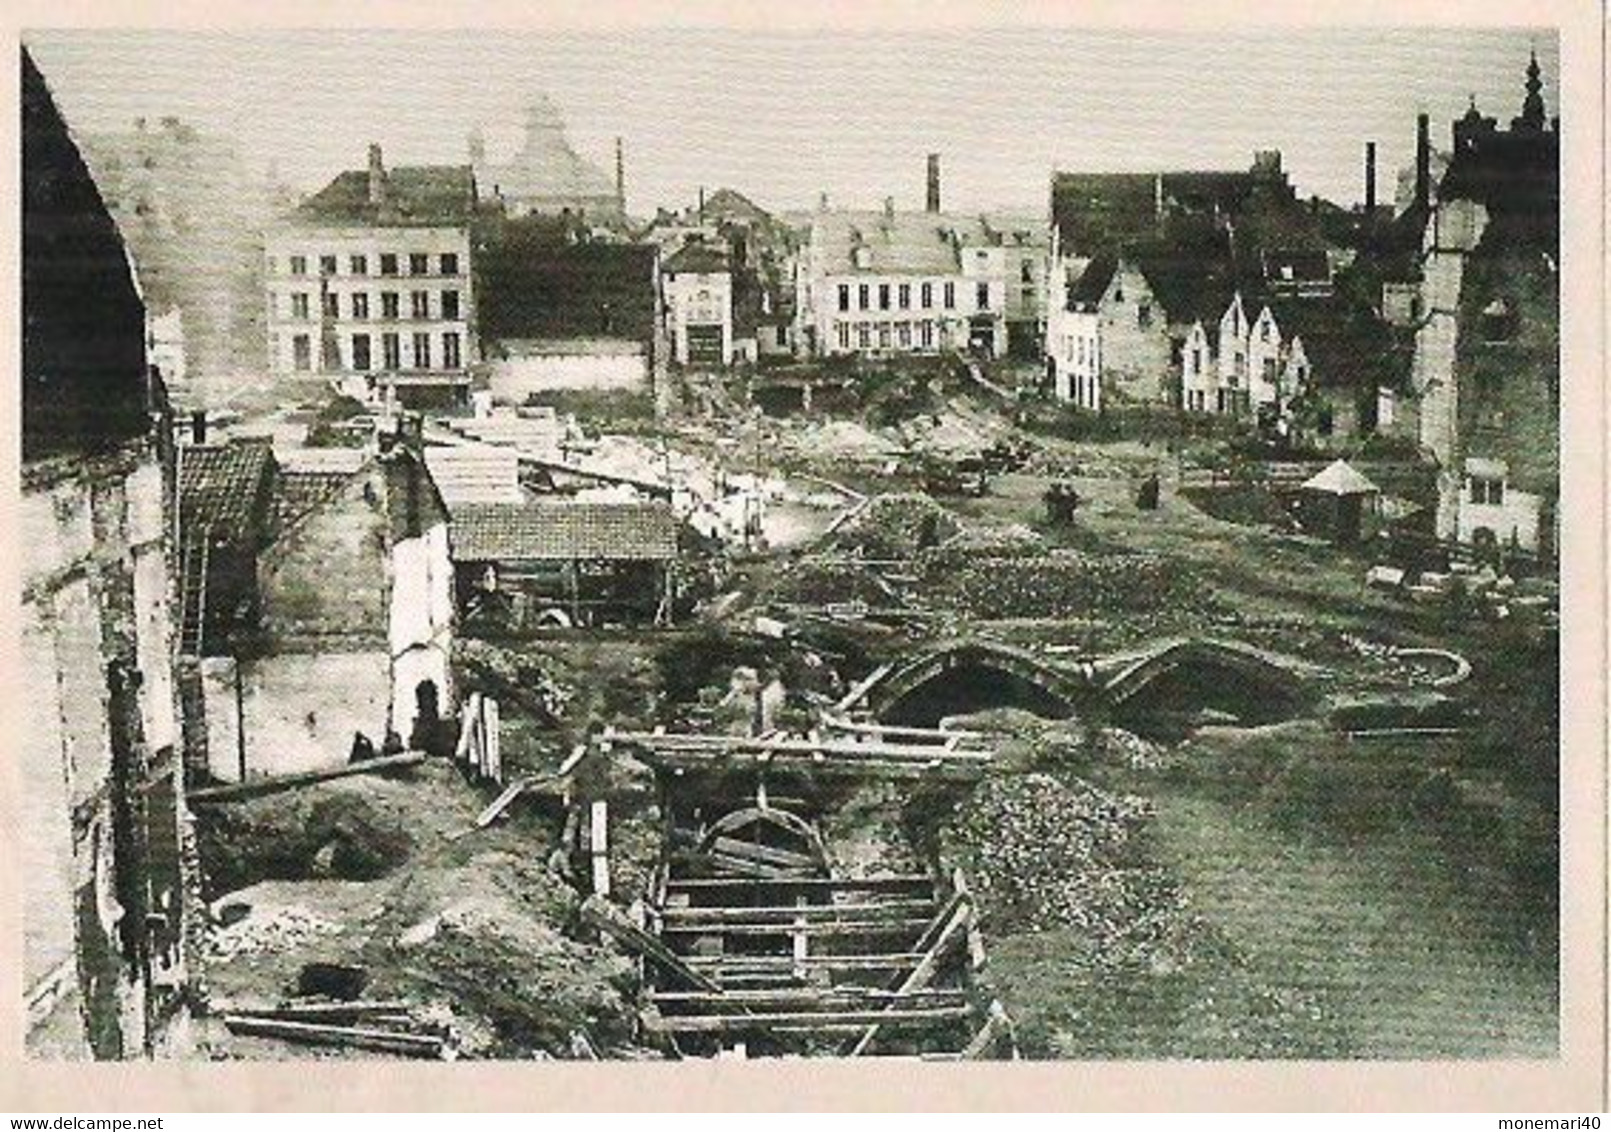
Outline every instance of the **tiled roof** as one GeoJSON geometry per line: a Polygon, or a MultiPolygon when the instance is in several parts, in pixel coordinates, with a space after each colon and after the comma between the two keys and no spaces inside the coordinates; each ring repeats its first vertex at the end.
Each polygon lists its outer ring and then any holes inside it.
{"type": "MultiPolygon", "coordinates": [[[[1362,309],[1339,297],[1320,300],[1279,299],[1268,302],[1283,337],[1299,337],[1318,387],[1342,389],[1372,389],[1379,385],[1397,387],[1403,384],[1411,351],[1397,340],[1393,329],[1368,310],[1362,309]]],[[[1251,319],[1264,303],[1255,297],[1246,304],[1251,319]]]]}
{"type": "Polygon", "coordinates": [[[1093,258],[1070,288],[1068,294],[1068,308],[1072,310],[1095,306],[1105,294],[1118,266],[1116,256],[1104,253],[1093,258]]]}
{"type": "Polygon", "coordinates": [[[677,550],[677,526],[669,506],[656,503],[567,503],[511,504],[481,503],[454,506],[450,522],[450,541],[453,557],[457,562],[610,560],[621,561],[662,561],[674,558],[677,550]]]}
{"type": "Polygon", "coordinates": [[[266,519],[274,460],[270,443],[265,441],[239,441],[225,445],[202,445],[182,447],[179,456],[180,521],[182,530],[213,529],[247,542],[266,519]]]}
{"type": "Polygon", "coordinates": [[[957,246],[985,246],[989,241],[983,225],[976,219],[944,214],[872,211],[822,213],[815,218],[810,236],[814,254],[828,275],[862,272],[937,276],[957,273],[960,267],[957,246]],[[865,267],[857,267],[856,249],[866,248],[865,267]]]}
{"type": "Polygon", "coordinates": [[[293,221],[315,224],[358,224],[388,226],[457,225],[469,223],[475,207],[475,181],[469,166],[402,166],[385,170],[386,193],[384,205],[370,202],[368,170],[343,171],[326,187],[304,201],[292,214],[293,221]]]}
{"type": "Polygon", "coordinates": [[[276,483],[272,499],[272,525],[275,532],[282,532],[319,508],[339,496],[353,477],[351,473],[336,471],[291,471],[282,469],[276,483]]]}
{"type": "Polygon", "coordinates": [[[727,273],[730,269],[729,257],[725,249],[697,241],[691,241],[669,256],[662,264],[662,272],[666,274],[688,273],[693,274],[716,274],[727,273]]]}

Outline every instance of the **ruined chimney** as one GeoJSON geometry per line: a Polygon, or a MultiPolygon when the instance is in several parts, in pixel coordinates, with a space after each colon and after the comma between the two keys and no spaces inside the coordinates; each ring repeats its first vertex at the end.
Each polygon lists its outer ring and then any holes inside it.
{"type": "Polygon", "coordinates": [[[1415,175],[1415,206],[1423,210],[1430,205],[1430,162],[1431,158],[1430,135],[1430,119],[1428,113],[1423,112],[1418,115],[1415,175]]]}
{"type": "Polygon", "coordinates": [[[1376,142],[1368,141],[1365,148],[1365,211],[1368,216],[1374,215],[1376,207],[1376,142]]]}
{"type": "Polygon", "coordinates": [[[703,223],[705,212],[706,203],[705,194],[705,189],[702,184],[698,190],[698,196],[697,213],[699,221],[703,223]]]}
{"type": "Polygon", "coordinates": [[[926,211],[932,214],[941,212],[941,188],[940,155],[936,153],[930,153],[927,158],[927,178],[926,211]]]}
{"type": "Polygon", "coordinates": [[[372,143],[368,149],[368,200],[371,205],[380,206],[386,202],[386,173],[383,163],[382,150],[380,145],[372,143]]]}

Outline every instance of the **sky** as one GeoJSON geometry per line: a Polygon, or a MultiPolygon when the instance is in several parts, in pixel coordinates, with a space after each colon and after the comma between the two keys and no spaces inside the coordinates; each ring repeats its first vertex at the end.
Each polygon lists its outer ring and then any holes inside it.
{"type": "Polygon", "coordinates": [[[99,132],[169,115],[235,137],[254,170],[270,165],[297,190],[314,191],[343,169],[362,168],[370,141],[382,144],[388,164],[464,163],[468,131],[483,125],[493,160],[515,148],[523,104],[542,91],[559,107],[576,149],[613,176],[614,138],[624,140],[629,211],[638,216],[693,203],[699,188],[734,187],[772,211],[812,207],[824,191],[835,205],[922,207],[926,154],[941,153],[946,209],[1017,208],[1044,212],[1050,172],[1247,168],[1256,149],[1278,149],[1297,190],[1349,205],[1363,198],[1363,144],[1378,142],[1378,197],[1392,200],[1396,171],[1412,162],[1417,112],[1431,113],[1434,145],[1448,147],[1450,125],[1474,94],[1480,109],[1505,123],[1519,111],[1528,51],[1538,50],[1548,111],[1557,115],[1558,38],[1552,29],[1281,29],[1219,33],[1027,28],[888,33],[639,29],[594,33],[451,31],[35,31],[24,36],[73,130],[99,132]]]}

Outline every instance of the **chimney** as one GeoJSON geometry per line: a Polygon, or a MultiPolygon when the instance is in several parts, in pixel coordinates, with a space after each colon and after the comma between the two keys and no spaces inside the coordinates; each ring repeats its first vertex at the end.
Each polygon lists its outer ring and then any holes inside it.
{"type": "Polygon", "coordinates": [[[941,188],[940,157],[939,153],[930,153],[927,158],[927,185],[926,208],[929,213],[939,213],[941,209],[941,188]]]}
{"type": "Polygon", "coordinates": [[[895,205],[893,196],[886,196],[884,203],[884,211],[886,219],[893,220],[895,213],[895,205]]]}
{"type": "Polygon", "coordinates": [[[698,190],[698,220],[703,223],[705,211],[705,189],[702,184],[698,190]]]}
{"type": "Polygon", "coordinates": [[[1425,209],[1430,204],[1430,135],[1429,114],[1423,112],[1418,115],[1415,179],[1415,203],[1418,208],[1425,209]]]}
{"type": "Polygon", "coordinates": [[[202,445],[206,443],[207,429],[207,414],[205,409],[195,409],[191,415],[191,437],[193,444],[202,445]]]}
{"type": "Polygon", "coordinates": [[[1368,141],[1365,148],[1365,210],[1368,217],[1374,215],[1376,207],[1376,142],[1368,141]]]}
{"type": "Polygon", "coordinates": [[[371,205],[379,206],[385,203],[386,193],[386,173],[383,162],[381,145],[371,144],[368,151],[368,200],[371,205]]]}
{"type": "Polygon", "coordinates": [[[829,194],[825,191],[819,193],[818,211],[825,213],[829,210],[829,194]]]}
{"type": "Polygon", "coordinates": [[[625,184],[623,139],[618,136],[615,140],[615,173],[617,202],[623,215],[625,211],[625,184]]]}
{"type": "Polygon", "coordinates": [[[479,167],[485,165],[485,139],[481,130],[476,127],[468,136],[468,153],[471,166],[479,167]]]}

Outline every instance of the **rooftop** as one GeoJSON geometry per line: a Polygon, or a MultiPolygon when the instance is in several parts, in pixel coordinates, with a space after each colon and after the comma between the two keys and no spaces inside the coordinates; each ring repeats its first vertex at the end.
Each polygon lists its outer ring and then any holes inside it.
{"type": "Polygon", "coordinates": [[[476,193],[474,176],[468,166],[433,165],[429,166],[401,166],[383,171],[385,189],[381,203],[372,200],[368,170],[349,170],[338,175],[327,186],[302,202],[291,214],[292,221],[305,224],[399,226],[460,225],[468,224],[474,211],[476,193]]]}
{"type": "Polygon", "coordinates": [[[984,225],[977,218],[922,212],[826,212],[815,216],[810,239],[816,256],[826,274],[872,273],[922,275],[945,275],[959,271],[959,246],[986,246],[990,242],[984,225]]]}
{"type": "Polygon", "coordinates": [[[239,440],[223,445],[195,445],[181,448],[179,456],[180,521],[182,529],[217,529],[240,540],[266,521],[275,463],[271,445],[267,440],[239,440]]]}
{"type": "Polygon", "coordinates": [[[677,525],[669,506],[662,503],[633,503],[465,503],[454,506],[450,523],[450,543],[453,559],[459,562],[517,561],[666,561],[677,554],[677,525]]]}

